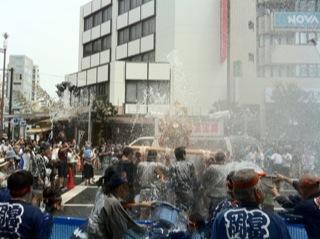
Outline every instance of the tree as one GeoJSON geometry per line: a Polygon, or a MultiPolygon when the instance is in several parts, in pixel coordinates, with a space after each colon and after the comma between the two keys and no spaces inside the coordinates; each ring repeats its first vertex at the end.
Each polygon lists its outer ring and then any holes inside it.
{"type": "Polygon", "coordinates": [[[93,113],[92,117],[96,122],[99,126],[98,136],[98,141],[100,144],[103,140],[104,134],[106,131],[107,122],[108,123],[111,117],[115,116],[119,113],[118,112],[115,106],[114,106],[108,101],[107,97],[97,97],[93,102],[92,107],[93,113]]]}
{"type": "Polygon", "coordinates": [[[288,84],[280,83],[275,86],[272,93],[271,102],[267,107],[267,125],[271,136],[278,139],[300,141],[298,140],[314,141],[318,141],[319,139],[320,121],[318,120],[320,116],[320,106],[317,99],[312,92],[301,89],[297,85],[292,83],[288,84]]]}

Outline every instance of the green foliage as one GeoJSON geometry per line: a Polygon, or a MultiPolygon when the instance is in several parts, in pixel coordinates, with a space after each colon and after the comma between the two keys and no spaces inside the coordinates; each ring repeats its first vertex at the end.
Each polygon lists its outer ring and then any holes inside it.
{"type": "Polygon", "coordinates": [[[320,114],[320,106],[313,94],[300,88],[295,83],[285,84],[282,83],[275,86],[271,99],[272,103],[268,105],[267,116],[268,121],[267,121],[269,130],[274,137],[281,138],[288,140],[296,140],[302,139],[309,140],[319,140],[320,120],[319,122],[320,114]]]}
{"type": "Polygon", "coordinates": [[[95,114],[97,120],[101,122],[107,122],[110,117],[116,116],[118,112],[116,108],[108,101],[106,97],[100,97],[102,98],[97,98],[93,103],[93,110],[95,114]]]}

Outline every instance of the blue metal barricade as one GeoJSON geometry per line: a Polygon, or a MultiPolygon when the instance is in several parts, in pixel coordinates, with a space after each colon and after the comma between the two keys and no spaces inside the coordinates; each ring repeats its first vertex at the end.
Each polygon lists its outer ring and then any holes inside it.
{"type": "MultiPolygon", "coordinates": [[[[51,239],[69,239],[70,237],[73,233],[75,229],[84,224],[88,221],[87,220],[83,218],[61,217],[54,217],[54,225],[53,227],[51,239]]],[[[287,223],[288,230],[292,239],[308,239],[308,238],[304,225],[300,224],[297,224],[287,223]]],[[[149,220],[143,221],[142,219],[141,221],[137,221],[138,224],[143,225],[150,228],[150,227],[155,226],[153,221],[147,221],[149,220]]],[[[131,232],[126,235],[125,238],[131,239],[135,238],[145,238],[145,235],[135,235],[137,234],[131,232]]]]}
{"type": "Polygon", "coordinates": [[[287,227],[290,235],[292,239],[308,239],[308,238],[304,225],[300,224],[287,224],[287,227]]]}
{"type": "Polygon", "coordinates": [[[65,217],[54,217],[54,223],[52,232],[51,239],[69,239],[70,237],[73,233],[75,229],[82,225],[86,223],[86,219],[79,218],[65,217]]]}

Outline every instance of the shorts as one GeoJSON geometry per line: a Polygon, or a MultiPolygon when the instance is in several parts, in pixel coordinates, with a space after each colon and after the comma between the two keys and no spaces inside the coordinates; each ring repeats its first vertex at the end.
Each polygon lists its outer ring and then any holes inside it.
{"type": "Polygon", "coordinates": [[[84,167],[83,175],[85,179],[90,179],[94,177],[94,173],[92,165],[88,164],[87,165],[85,162],[84,167]]]}
{"type": "Polygon", "coordinates": [[[68,167],[66,162],[60,162],[58,166],[58,174],[59,178],[67,178],[67,175],[68,167]]]}

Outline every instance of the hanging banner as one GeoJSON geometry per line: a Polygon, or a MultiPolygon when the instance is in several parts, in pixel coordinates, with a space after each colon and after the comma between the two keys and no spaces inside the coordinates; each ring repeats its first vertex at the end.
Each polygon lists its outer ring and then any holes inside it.
{"type": "Polygon", "coordinates": [[[221,0],[220,5],[220,56],[221,62],[223,62],[227,59],[228,55],[228,47],[229,41],[228,43],[229,27],[229,0],[221,0]]]}

